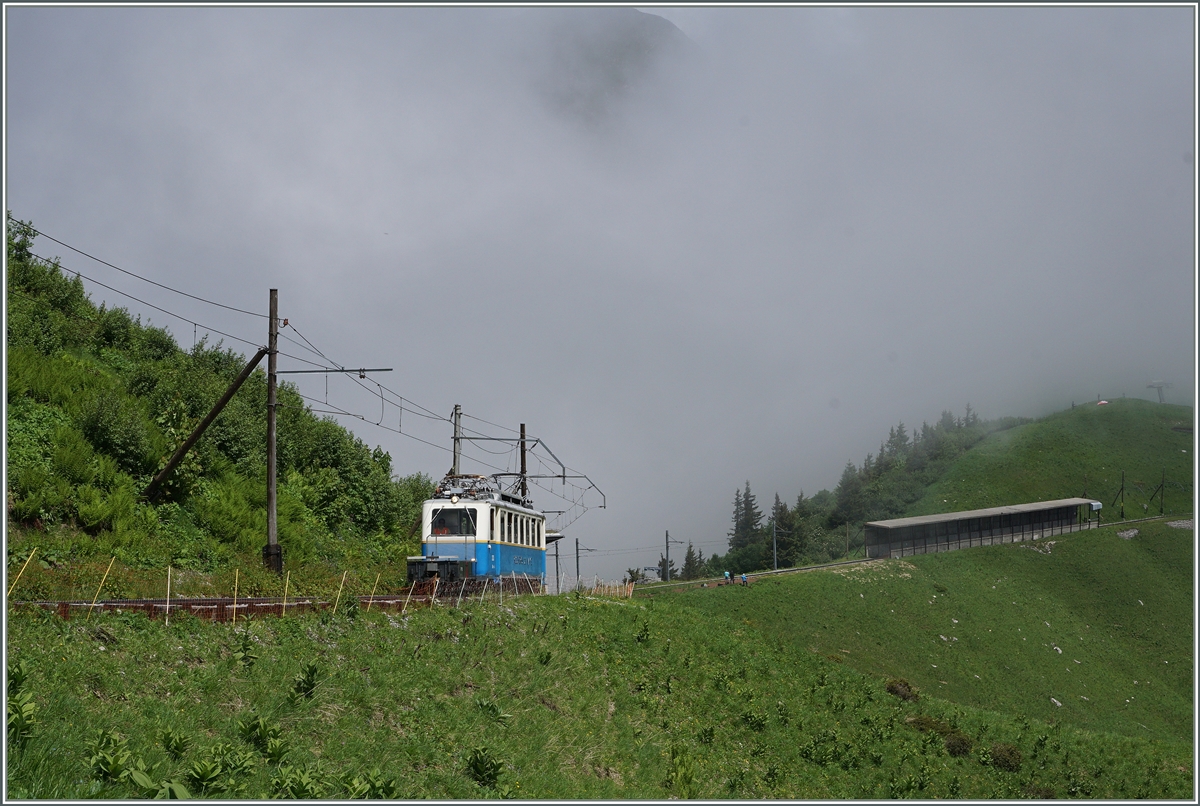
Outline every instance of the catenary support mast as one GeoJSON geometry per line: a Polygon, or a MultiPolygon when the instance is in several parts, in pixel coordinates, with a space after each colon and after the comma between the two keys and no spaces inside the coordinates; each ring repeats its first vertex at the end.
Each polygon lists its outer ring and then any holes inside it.
{"type": "Polygon", "coordinates": [[[278,290],[269,289],[268,385],[267,416],[267,543],[263,549],[263,559],[265,567],[277,573],[282,573],[282,554],[277,535],[276,430],[277,386],[278,290]]]}

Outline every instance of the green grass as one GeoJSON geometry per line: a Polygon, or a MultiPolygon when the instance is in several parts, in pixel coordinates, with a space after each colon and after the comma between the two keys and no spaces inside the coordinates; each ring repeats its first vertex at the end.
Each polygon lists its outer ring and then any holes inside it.
{"type": "MultiPolygon", "coordinates": [[[[779,582],[623,601],[545,596],[409,612],[267,619],[237,628],[178,616],[168,627],[135,614],[102,614],[66,622],[39,611],[9,612],[9,663],[25,663],[36,712],[31,735],[22,747],[10,740],[8,774],[10,797],[119,799],[141,793],[132,780],[104,781],[89,746],[101,730],[120,733],[127,765],[145,764],[150,782],[178,781],[195,793],[215,797],[301,796],[348,797],[354,790],[405,798],[891,798],[1019,798],[1049,791],[1062,797],[1192,797],[1191,742],[1176,738],[1170,701],[1162,700],[1163,714],[1137,712],[1164,735],[1158,738],[1079,730],[1060,713],[1052,725],[1029,708],[997,710],[956,701],[902,659],[889,667],[853,669],[855,645],[816,640],[800,628],[850,628],[869,611],[854,610],[858,592],[891,591],[893,608],[912,622],[923,605],[931,627],[941,605],[929,605],[924,592],[940,578],[919,562],[910,577],[879,578],[810,574],[779,582]],[[984,762],[997,742],[1016,746],[1024,761],[1015,773],[984,762]],[[905,701],[887,693],[887,678],[904,672],[925,694],[918,702],[905,701]],[[941,733],[952,732],[974,745],[967,756],[950,756],[941,733]],[[287,752],[279,765],[266,758],[271,740],[287,752]],[[823,656],[850,648],[849,662],[837,663],[823,656]],[[311,663],[311,699],[298,683],[311,663]],[[201,793],[199,781],[207,776],[217,784],[201,793]]],[[[961,622],[979,633],[1016,622],[1000,599],[965,588],[947,597],[973,603],[961,622]]],[[[1131,633],[1085,647],[1115,652],[1144,644],[1131,633]]],[[[1149,676],[1148,693],[1177,689],[1191,665],[1174,680],[1149,676]]],[[[1133,587],[1106,612],[1128,615],[1133,587]]],[[[1059,542],[1049,556],[1026,552],[1040,561],[1070,556],[1059,542]]],[[[1067,603],[1056,599],[1055,619],[1068,619],[1067,603]]],[[[1150,609],[1176,606],[1150,594],[1150,609]]],[[[1151,624],[1124,619],[1131,630],[1148,631],[1151,624]]],[[[1169,552],[1158,559],[1168,566],[1180,558],[1169,552]]]]}
{"type": "Polygon", "coordinates": [[[761,635],[840,660],[869,675],[905,678],[928,694],[963,705],[1069,725],[1083,730],[1191,744],[1193,740],[1193,532],[1156,521],[1134,524],[1140,533],[1130,541],[1119,537],[1119,526],[1065,535],[1053,540],[970,549],[760,580],[749,588],[692,589],[679,597],[708,613],[740,618],[761,635]]]}
{"type": "Polygon", "coordinates": [[[1035,422],[991,434],[961,457],[909,508],[905,515],[921,515],[1081,496],[1085,495],[1103,501],[1103,518],[1108,523],[1121,517],[1112,504],[1121,486],[1121,472],[1125,470],[1125,513],[1128,518],[1158,515],[1159,500],[1149,500],[1166,472],[1166,513],[1191,513],[1193,478],[1193,410],[1189,407],[1154,403],[1135,399],[1115,399],[1102,407],[1092,403],[1059,412],[1035,422]]]}

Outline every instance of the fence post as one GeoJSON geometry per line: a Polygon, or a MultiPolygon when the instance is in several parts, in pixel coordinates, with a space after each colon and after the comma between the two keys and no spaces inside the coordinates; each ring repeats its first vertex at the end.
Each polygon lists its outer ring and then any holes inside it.
{"type": "Polygon", "coordinates": [[[10,587],[6,596],[11,597],[12,592],[24,571],[33,557],[37,550],[36,545],[31,551],[29,556],[23,565],[20,571],[10,587]]]}
{"type": "Polygon", "coordinates": [[[110,563],[106,571],[98,588],[92,603],[91,604],[85,621],[89,620],[92,611],[99,596],[101,590],[107,578],[109,572],[115,560],[115,554],[110,561],[110,563]]]}

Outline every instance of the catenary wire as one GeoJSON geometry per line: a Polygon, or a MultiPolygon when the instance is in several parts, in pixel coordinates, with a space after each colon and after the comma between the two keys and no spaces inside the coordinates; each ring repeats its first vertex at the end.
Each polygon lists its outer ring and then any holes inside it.
{"type": "MultiPolygon", "coordinates": [[[[400,403],[387,400],[381,397],[385,404],[389,404],[397,408],[402,412],[406,411],[421,416],[443,422],[450,422],[450,418],[444,417],[406,398],[394,391],[372,379],[381,392],[385,391],[400,401],[400,403]],[[406,402],[423,411],[418,411],[404,406],[406,402]]],[[[572,498],[557,492],[533,478],[530,482],[535,486],[545,491],[554,497],[571,505],[570,510],[577,508],[581,509],[580,516],[589,509],[581,500],[590,488],[585,488],[572,482],[564,484],[564,488],[569,487],[576,492],[577,498],[572,498]]],[[[389,432],[396,433],[449,452],[449,449],[434,444],[397,429],[372,420],[360,414],[341,409],[337,411],[329,410],[330,413],[353,417],[389,432]]],[[[331,364],[335,364],[334,368],[342,369],[310,340],[297,328],[289,322],[288,326],[310,347],[311,351],[323,358],[331,364]]],[[[503,472],[502,469],[469,454],[461,454],[469,459],[493,470],[503,472]]],[[[351,374],[345,374],[349,379],[374,396],[376,393],[351,374]]],[[[316,366],[321,365],[303,358],[280,352],[279,354],[316,366]]],[[[513,431],[515,430],[495,424],[477,417],[472,418],[504,430],[513,431]]],[[[487,453],[494,455],[503,455],[485,449],[479,448],[487,453]]],[[[309,401],[308,397],[296,392],[304,400],[309,401]]],[[[466,429],[481,436],[482,432],[474,431],[474,429],[466,429]]],[[[543,465],[541,457],[533,454],[543,465]]],[[[331,405],[327,403],[323,405],[331,405]]],[[[572,468],[568,468],[575,472],[572,468]]]]}
{"type": "MultiPolygon", "coordinates": [[[[392,404],[399,406],[405,402],[422,410],[404,409],[412,413],[432,419],[450,422],[448,418],[440,415],[403,396],[377,381],[373,381],[384,391],[401,401],[401,404],[392,404]]],[[[296,333],[303,341],[307,343],[313,352],[332,364],[342,367],[327,356],[293,324],[289,322],[288,327],[296,333]]]]}
{"type": "Polygon", "coordinates": [[[259,348],[260,344],[217,329],[155,305],[97,280],[39,255],[29,252],[32,256],[48,264],[100,286],[142,304],[185,322],[204,328],[208,331],[224,336],[254,347],[259,348]]]}
{"type": "MultiPolygon", "coordinates": [[[[448,448],[425,440],[408,433],[374,421],[363,415],[334,406],[330,409],[309,408],[313,411],[326,411],[333,414],[352,417],[392,433],[396,433],[422,443],[446,452],[453,452],[448,448]]],[[[567,512],[570,512],[577,508],[581,510],[580,515],[570,521],[571,523],[591,508],[581,503],[582,496],[588,490],[572,483],[568,485],[578,492],[580,498],[571,498],[541,484],[534,478],[529,482],[556,498],[571,505],[567,512]]],[[[462,456],[485,467],[500,472],[505,470],[464,452],[462,456]]],[[[295,392],[301,399],[319,406],[327,406],[332,405],[317,401],[313,401],[301,393],[295,392]]],[[[277,404],[282,407],[295,409],[300,407],[277,404]]]]}
{"type": "MultiPolygon", "coordinates": [[[[264,314],[239,308],[211,300],[171,287],[110,263],[49,235],[27,224],[21,224],[30,230],[47,239],[90,259],[123,273],[177,294],[208,304],[243,314],[264,318],[269,318],[268,314],[264,314]]],[[[10,215],[9,220],[16,222],[10,215]]]]}

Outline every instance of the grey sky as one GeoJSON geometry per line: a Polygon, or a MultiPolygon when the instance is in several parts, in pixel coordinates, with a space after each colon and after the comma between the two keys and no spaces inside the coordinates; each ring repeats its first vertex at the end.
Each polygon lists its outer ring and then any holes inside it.
{"type": "MultiPolygon", "coordinates": [[[[1153,398],[1150,380],[1172,381],[1167,400],[1192,405],[1195,385],[1194,24],[1192,8],[647,9],[680,29],[625,9],[56,8],[6,6],[6,207],[51,235],[159,281],[236,306],[265,311],[268,287],[279,287],[281,315],[342,365],[394,366],[382,383],[443,416],[458,402],[467,414],[513,428],[520,422],[607,493],[609,509],[589,512],[566,531],[590,548],[631,553],[592,554],[582,570],[612,578],[657,560],[665,532],[722,553],[734,491],[748,479],[762,504],[834,486],[847,459],[860,463],[900,420],[912,427],[969,403],[984,417],[1041,415],[1099,395],[1153,398]]],[[[168,309],[261,344],[260,321],[189,303],[41,241],[40,253],[168,309]]],[[[366,441],[390,451],[397,471],[440,475],[450,466],[448,452],[342,417],[366,441]]],[[[380,402],[346,380],[329,381],[330,401],[377,420],[380,402]]],[[[92,287],[93,296],[141,313],[191,346],[192,327],[92,287]]],[[[403,431],[449,448],[450,427],[405,413],[403,431]]],[[[304,378],[301,392],[323,401],[325,380],[304,378]]],[[[506,465],[477,447],[467,454],[506,465]]]]}

